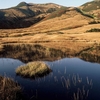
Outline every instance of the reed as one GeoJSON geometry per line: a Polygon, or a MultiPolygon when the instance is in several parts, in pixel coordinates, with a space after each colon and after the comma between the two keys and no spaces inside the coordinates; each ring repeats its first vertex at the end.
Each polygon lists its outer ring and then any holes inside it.
{"type": "Polygon", "coordinates": [[[70,75],[70,74],[66,76],[68,77],[62,76],[61,77],[61,81],[63,88],[66,88],[68,93],[68,95],[72,93],[73,95],[73,97],[71,97],[71,100],[87,100],[87,99],[89,95],[89,91],[92,89],[93,85],[92,79],[88,79],[90,78],[86,77],[86,83],[84,83],[84,79],[82,82],[82,77],[79,76],[79,74],[74,74],[70,75]]]}
{"type": "Polygon", "coordinates": [[[68,90],[70,87],[70,79],[68,77],[67,79],[63,76],[62,75],[61,80],[63,87],[66,87],[68,90]]]}
{"type": "Polygon", "coordinates": [[[64,74],[66,74],[66,68],[65,66],[64,74]]]}
{"type": "Polygon", "coordinates": [[[56,82],[58,82],[58,80],[56,76],[54,76],[55,83],[56,82]]]}
{"type": "Polygon", "coordinates": [[[0,76],[0,100],[21,100],[18,96],[21,92],[21,87],[17,84],[19,83],[14,82],[13,79],[7,78],[9,77],[4,77],[0,76]]]}
{"type": "MultiPolygon", "coordinates": [[[[79,88],[78,88],[76,93],[73,93],[73,100],[87,100],[88,94],[89,94],[89,90],[84,90],[84,92],[82,88],[82,90],[79,88]]],[[[83,88],[84,88],[84,87],[83,86],[83,88]]]]}
{"type": "Polygon", "coordinates": [[[77,79],[78,83],[81,83],[82,82],[82,78],[78,76],[80,75],[78,73],[77,75],[77,79]]]}
{"type": "Polygon", "coordinates": [[[76,75],[73,74],[72,79],[73,84],[76,86],[77,78],[76,80],[76,75]]]}

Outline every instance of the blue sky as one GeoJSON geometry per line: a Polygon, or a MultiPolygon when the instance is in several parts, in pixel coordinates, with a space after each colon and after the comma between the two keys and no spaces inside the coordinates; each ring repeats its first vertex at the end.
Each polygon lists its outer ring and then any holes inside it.
{"type": "Polygon", "coordinates": [[[66,6],[79,6],[85,3],[86,2],[93,1],[91,0],[0,0],[0,9],[8,8],[11,7],[15,6],[19,3],[23,1],[27,2],[28,3],[54,3],[66,6]]]}

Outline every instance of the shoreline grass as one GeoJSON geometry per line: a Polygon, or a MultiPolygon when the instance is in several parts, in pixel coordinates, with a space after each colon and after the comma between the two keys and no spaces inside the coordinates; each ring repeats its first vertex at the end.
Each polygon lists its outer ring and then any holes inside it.
{"type": "Polygon", "coordinates": [[[29,62],[35,60],[35,61],[38,60],[52,60],[54,59],[55,61],[55,58],[65,57],[65,53],[61,50],[59,49],[51,48],[38,44],[5,44],[7,45],[3,45],[2,49],[3,48],[0,52],[0,57],[2,57],[13,58],[18,59],[26,63],[27,62],[29,62]]]}
{"type": "Polygon", "coordinates": [[[52,71],[44,62],[38,61],[33,61],[35,62],[30,62],[25,65],[23,65],[19,66],[16,70],[16,74],[21,76],[24,77],[33,78],[40,77],[44,76],[48,74],[52,71]]]}
{"type": "Polygon", "coordinates": [[[9,77],[4,77],[0,76],[0,100],[21,100],[19,96],[21,92],[21,87],[17,84],[19,83],[14,82],[13,79],[7,78],[9,77]]]}

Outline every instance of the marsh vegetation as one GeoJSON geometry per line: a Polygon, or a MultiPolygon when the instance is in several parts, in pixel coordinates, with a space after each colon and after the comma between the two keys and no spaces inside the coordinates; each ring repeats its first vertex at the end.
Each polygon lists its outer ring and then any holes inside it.
{"type": "MultiPolygon", "coordinates": [[[[90,96],[92,92],[93,94],[95,90],[94,87],[97,88],[95,85],[97,83],[97,79],[95,80],[94,80],[97,75],[95,76],[94,74],[97,73],[99,73],[99,69],[98,72],[97,72],[92,64],[87,62],[87,63],[78,59],[76,58],[68,58],[60,60],[59,60],[52,62],[45,61],[45,63],[52,71],[52,72],[46,75],[44,75],[34,79],[34,78],[21,77],[20,75],[16,76],[15,69],[20,68],[22,68],[17,66],[24,66],[22,69],[25,68],[26,70],[25,66],[26,64],[28,69],[27,69],[30,74],[32,72],[32,70],[30,66],[35,64],[35,68],[38,70],[41,70],[36,67],[36,65],[37,63],[23,64],[16,60],[12,59],[2,59],[0,60],[0,64],[4,66],[1,68],[0,69],[0,73],[4,74],[3,73],[3,71],[5,67],[9,66],[9,69],[7,70],[5,70],[6,75],[10,76],[9,75],[9,74],[13,77],[15,77],[15,80],[19,82],[22,89],[23,94],[25,97],[26,98],[21,100],[28,100],[30,99],[37,100],[35,99],[40,100],[42,97],[42,99],[57,100],[63,98],[63,100],[69,99],[70,100],[78,100],[79,97],[79,100],[90,100],[91,96],[90,96]],[[96,72],[93,74],[88,70],[91,66],[91,69],[94,68],[94,72],[96,72]],[[82,65],[81,68],[79,63],[82,63],[83,67],[82,65]],[[80,62],[78,63],[77,64],[77,59],[80,62]],[[93,75],[94,77],[94,78],[90,76],[93,75]],[[31,72],[29,72],[30,69],[31,71],[31,72]],[[9,63],[9,64],[7,63],[8,61],[9,63]],[[10,69],[14,68],[13,69],[13,70],[10,69]],[[86,65],[84,64],[86,63],[86,65]],[[86,71],[87,70],[87,73],[86,71]]],[[[38,64],[38,67],[41,66],[41,62],[40,65],[38,64]]],[[[23,73],[23,71],[21,70],[20,71],[23,73]]],[[[42,61],[43,67],[44,65],[42,61]]],[[[97,66],[96,63],[95,66],[97,66]]],[[[27,73],[26,71],[25,73],[27,73]]],[[[20,100],[19,98],[18,100],[20,100]]]]}
{"type": "Polygon", "coordinates": [[[21,98],[19,97],[21,93],[21,87],[17,84],[19,83],[14,82],[14,80],[10,78],[6,77],[4,77],[0,76],[0,100],[21,100],[21,98]]]}
{"type": "MultiPolygon", "coordinates": [[[[47,14],[53,12],[53,13],[47,16],[44,20],[28,28],[16,29],[0,29],[0,58],[1,56],[0,63],[0,73],[4,77],[4,72],[9,76],[14,78],[14,80],[18,82],[22,88],[26,100],[59,100],[96,100],[100,100],[99,92],[100,88],[100,83],[99,79],[100,73],[100,66],[98,63],[100,63],[100,26],[100,22],[97,16],[99,17],[99,13],[96,17],[94,13],[85,12],[91,8],[91,6],[94,10],[97,6],[94,8],[90,5],[89,9],[87,9],[88,6],[83,5],[84,7],[77,8],[75,7],[63,7],[59,6],[61,8],[57,10],[52,8],[45,10],[47,14]],[[84,61],[77,59],[80,58],[86,61],[84,61]],[[35,62],[29,62],[33,60],[35,62]],[[54,62],[48,62],[52,60],[54,62]],[[90,63],[95,61],[96,63],[90,63]],[[73,58],[74,57],[78,57],[78,58],[73,58]],[[89,61],[91,62],[84,62],[89,61]]],[[[1,82],[0,99],[5,100],[12,100],[16,99],[17,91],[19,92],[20,88],[18,84],[17,84],[11,79],[3,77],[0,77],[1,82]]],[[[38,15],[43,10],[39,6],[39,10],[36,10],[38,15]]],[[[36,22],[41,20],[44,16],[38,16],[36,22]]],[[[34,22],[34,18],[30,21],[34,22]]],[[[22,4],[18,6],[23,6],[23,2],[22,4]]],[[[25,11],[19,9],[21,12],[25,11]]],[[[10,24],[7,26],[12,27],[10,24]]],[[[44,5],[48,7],[48,4],[44,5]]],[[[54,5],[50,4],[52,7],[54,5]]],[[[20,27],[19,25],[15,27],[20,27]]],[[[99,11],[95,12],[98,13],[99,11]]],[[[34,11],[33,14],[34,16],[34,11]]],[[[57,7],[58,8],[58,4],[57,7]]]]}
{"type": "Polygon", "coordinates": [[[2,51],[0,52],[0,56],[4,57],[13,58],[11,57],[18,59],[19,59],[24,62],[27,62],[35,60],[41,60],[46,59],[50,60],[48,59],[52,60],[60,57],[64,57],[65,55],[66,54],[62,51],[58,49],[50,48],[48,46],[48,48],[44,46],[37,44],[33,45],[35,44],[31,45],[33,44],[15,44],[17,45],[9,44],[11,45],[7,44],[9,45],[4,45],[2,51]]]}
{"type": "Polygon", "coordinates": [[[20,66],[16,69],[16,74],[19,75],[23,76],[24,77],[34,78],[44,76],[47,74],[48,74],[52,71],[44,62],[38,61],[33,61],[35,62],[30,62],[24,65],[20,66]]]}

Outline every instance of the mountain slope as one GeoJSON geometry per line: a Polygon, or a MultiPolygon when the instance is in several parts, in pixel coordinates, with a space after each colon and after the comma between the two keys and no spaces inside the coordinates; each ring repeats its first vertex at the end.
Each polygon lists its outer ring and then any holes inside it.
{"type": "Polygon", "coordinates": [[[100,0],[94,0],[90,2],[88,2],[79,7],[82,9],[82,10],[91,14],[97,18],[95,19],[100,19],[100,0]]]}
{"type": "Polygon", "coordinates": [[[93,0],[95,1],[88,2],[84,4],[80,7],[82,7],[82,10],[89,12],[90,11],[100,9],[100,0],[93,0]]]}
{"type": "Polygon", "coordinates": [[[91,16],[83,14],[84,13],[80,12],[78,8],[64,8],[63,12],[60,8],[60,11],[59,10],[50,14],[50,15],[46,17],[48,18],[44,18],[47,20],[44,20],[37,24],[32,26],[31,28],[33,28],[34,30],[41,31],[39,30],[46,31],[52,31],[63,30],[67,30],[79,27],[83,27],[81,26],[89,24],[89,21],[90,23],[93,19],[94,20],[91,16]],[[62,11],[63,13],[59,12],[62,11]],[[59,14],[60,13],[60,16],[58,16],[59,14]],[[55,14],[55,18],[54,16],[55,14]]]}
{"type": "Polygon", "coordinates": [[[14,7],[7,9],[0,10],[0,27],[1,29],[12,28],[22,28],[31,26],[31,25],[36,23],[43,19],[46,16],[54,11],[55,11],[61,7],[60,5],[55,4],[51,3],[45,4],[29,4],[25,2],[23,2],[19,3],[16,7],[14,7]]]}

